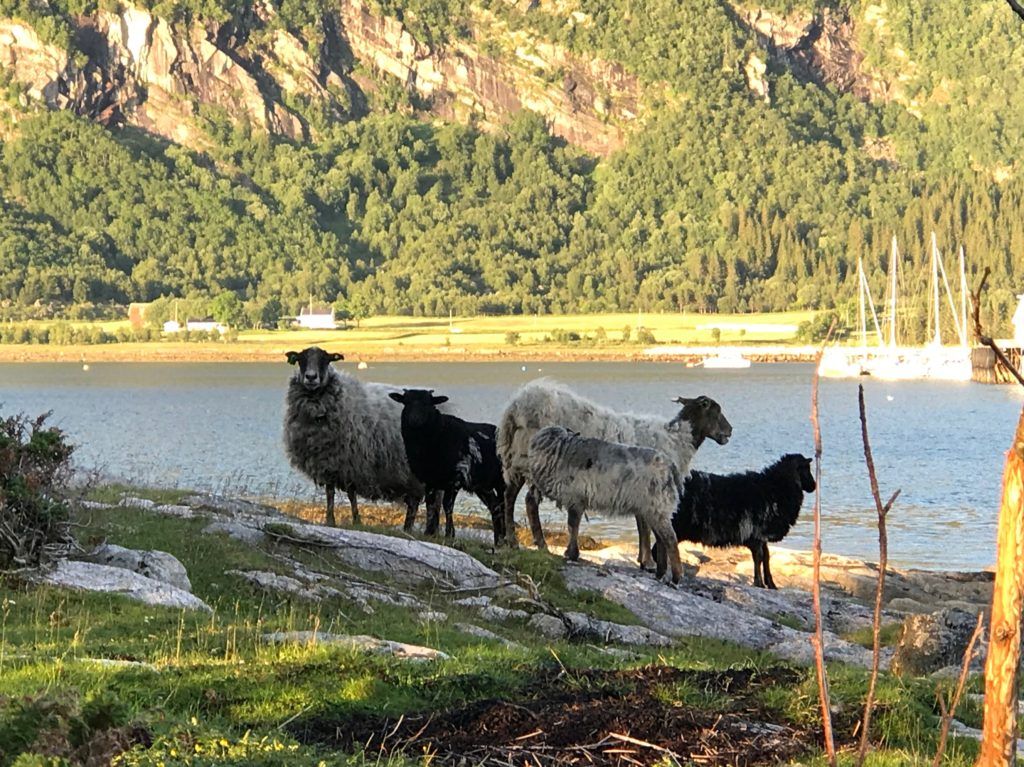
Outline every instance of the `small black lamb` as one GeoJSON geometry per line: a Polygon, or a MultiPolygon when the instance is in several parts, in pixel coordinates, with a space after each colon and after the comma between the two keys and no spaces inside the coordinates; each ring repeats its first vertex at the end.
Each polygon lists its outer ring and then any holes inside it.
{"type": "MultiPolygon", "coordinates": [[[[504,538],[505,530],[504,499],[505,487],[501,466],[496,451],[496,426],[486,423],[473,423],[439,411],[436,406],[449,400],[447,396],[434,396],[433,390],[405,389],[402,393],[390,392],[390,398],[402,404],[401,431],[407,458],[413,474],[426,487],[428,494],[443,490],[442,504],[445,514],[445,537],[455,537],[452,515],[455,499],[459,490],[471,491],[485,504],[491,515],[495,543],[504,538]]],[[[428,518],[425,533],[435,535],[440,521],[435,506],[428,518]]]]}
{"type": "Polygon", "coordinates": [[[810,469],[812,460],[799,454],[786,454],[777,461],[759,472],[751,471],[726,475],[718,475],[692,470],[684,483],[682,496],[672,521],[677,538],[716,547],[746,546],[751,550],[754,566],[754,587],[776,589],[770,570],[767,542],[778,542],[786,536],[799,515],[804,495],[815,491],[816,484],[810,469]]]}

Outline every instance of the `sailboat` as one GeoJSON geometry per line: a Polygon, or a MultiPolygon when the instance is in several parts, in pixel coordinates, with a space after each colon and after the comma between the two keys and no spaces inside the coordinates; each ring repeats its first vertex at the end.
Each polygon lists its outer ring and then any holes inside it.
{"type": "Polygon", "coordinates": [[[834,346],[824,351],[818,373],[825,377],[847,377],[869,375],[885,380],[923,379],[965,381],[971,378],[971,356],[967,338],[967,292],[963,248],[959,248],[960,284],[960,309],[958,313],[933,232],[931,242],[931,280],[932,308],[930,325],[933,331],[933,338],[924,348],[900,346],[898,342],[897,315],[898,274],[900,259],[895,235],[892,242],[888,281],[887,341],[883,337],[862,264],[858,261],[859,307],[858,318],[860,345],[856,350],[834,346]],[[960,344],[949,346],[942,345],[940,321],[941,307],[939,281],[940,273],[960,344]],[[867,309],[870,309],[878,344],[870,348],[867,344],[867,309]]]}

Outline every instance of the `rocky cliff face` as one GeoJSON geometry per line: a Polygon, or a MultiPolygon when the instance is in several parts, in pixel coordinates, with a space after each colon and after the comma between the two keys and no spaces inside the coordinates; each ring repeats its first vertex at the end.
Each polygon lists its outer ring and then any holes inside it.
{"type": "Polygon", "coordinates": [[[864,100],[887,101],[894,97],[893,85],[880,73],[872,70],[865,65],[864,56],[856,44],[857,27],[855,21],[844,11],[825,9],[817,14],[797,13],[782,15],[759,8],[733,6],[738,18],[755,33],[769,53],[781,59],[805,79],[824,85],[829,84],[844,92],[851,92],[864,100]]]}
{"type": "Polygon", "coordinates": [[[560,47],[524,35],[503,30],[495,19],[478,12],[474,25],[475,42],[455,41],[444,49],[433,50],[413,37],[399,20],[374,15],[361,0],[341,0],[342,32],[356,57],[380,71],[391,74],[430,103],[432,111],[443,117],[471,118],[485,127],[499,125],[507,114],[526,108],[545,116],[553,133],[595,154],[606,155],[623,145],[626,132],[640,111],[640,89],[636,80],[619,65],[572,55],[560,47]],[[477,40],[485,40],[502,49],[501,58],[483,53],[477,40]]]}
{"type": "MultiPolygon", "coordinates": [[[[0,20],[0,66],[25,87],[25,100],[54,109],[69,109],[108,125],[133,124],[185,145],[202,145],[204,138],[197,117],[202,105],[214,107],[257,128],[294,139],[309,138],[311,126],[295,107],[297,97],[344,118],[352,101],[358,101],[357,85],[322,55],[315,59],[295,36],[266,25],[267,18],[250,18],[251,30],[196,25],[180,28],[142,9],[130,7],[120,13],[102,12],[78,19],[75,46],[86,55],[81,66],[65,51],[43,42],[30,25],[16,20],[0,20]]],[[[346,49],[373,71],[398,78],[439,116],[474,120],[485,128],[500,125],[508,114],[526,107],[546,117],[553,133],[596,154],[608,154],[622,145],[627,127],[640,112],[638,82],[618,65],[575,57],[562,49],[518,33],[502,38],[506,49],[500,59],[481,52],[476,45],[461,41],[435,51],[413,37],[397,19],[376,16],[359,0],[341,0],[339,28],[324,30],[335,37],[330,44],[346,49]]]]}
{"type": "Polygon", "coordinates": [[[229,116],[263,130],[298,140],[309,135],[307,120],[286,104],[285,93],[298,94],[342,114],[348,85],[339,73],[312,58],[298,39],[282,31],[266,31],[257,44],[248,39],[242,44],[223,28],[194,25],[180,29],[140,8],[129,8],[119,13],[102,12],[78,19],[74,46],[84,54],[84,64],[76,63],[68,52],[44,43],[29,25],[15,20],[0,20],[0,66],[24,87],[26,105],[34,101],[53,109],[69,109],[108,125],[133,124],[185,145],[203,144],[203,134],[197,118],[202,105],[223,109],[229,116]]]}
{"type": "MultiPolygon", "coordinates": [[[[76,21],[75,55],[43,42],[28,23],[0,18],[0,68],[24,86],[24,102],[37,102],[51,109],[68,109],[106,124],[132,124],[191,147],[205,142],[201,122],[203,107],[271,133],[295,139],[308,138],[314,129],[309,123],[310,111],[343,119],[356,111],[350,105],[362,102],[359,86],[347,73],[355,59],[376,74],[396,78],[436,116],[473,121],[485,128],[501,126],[508,114],[526,108],[545,116],[552,132],[596,155],[607,155],[623,145],[631,128],[642,121],[644,104],[652,95],[618,64],[581,57],[525,32],[510,30],[497,18],[481,10],[474,11],[472,36],[434,48],[415,38],[400,20],[376,15],[363,0],[339,0],[338,15],[323,18],[324,45],[312,56],[300,39],[272,25],[273,11],[265,5],[227,24],[177,26],[134,6],[117,13],[102,11],[76,21]]],[[[760,98],[771,100],[765,60],[779,57],[805,77],[873,100],[896,98],[894,86],[866,69],[855,45],[854,22],[839,12],[782,16],[756,8],[733,7],[738,20],[755,32],[768,54],[752,54],[745,65],[749,83],[760,98]]],[[[575,23],[589,24],[589,17],[558,0],[575,23]]],[[[549,4],[557,0],[508,0],[514,3],[549,4]]]]}

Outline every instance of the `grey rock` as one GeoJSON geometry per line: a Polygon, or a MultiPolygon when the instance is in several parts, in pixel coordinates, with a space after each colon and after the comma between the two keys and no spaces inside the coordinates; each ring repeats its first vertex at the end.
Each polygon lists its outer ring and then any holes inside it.
{"type": "Polygon", "coordinates": [[[441,611],[431,610],[422,612],[418,615],[419,621],[423,623],[442,623],[447,621],[448,617],[447,613],[441,611]]]}
{"type": "Polygon", "coordinates": [[[479,595],[458,599],[453,601],[453,604],[465,607],[476,608],[481,608],[490,605],[492,601],[491,597],[484,595],[479,595]]]}
{"type": "Polygon", "coordinates": [[[180,561],[167,552],[152,550],[135,550],[108,543],[100,545],[82,558],[86,561],[126,569],[152,579],[175,586],[191,593],[192,588],[185,568],[180,561]]]}
{"type": "Polygon", "coordinates": [[[265,535],[258,527],[251,526],[231,519],[216,519],[201,531],[205,534],[214,534],[223,533],[235,539],[251,545],[258,545],[267,539],[265,535]]]}
{"type": "Polygon", "coordinates": [[[88,562],[61,560],[53,570],[41,575],[38,579],[41,583],[78,590],[120,594],[128,598],[148,604],[182,609],[194,609],[212,612],[211,608],[204,602],[185,590],[144,576],[126,569],[88,562]]]}
{"type": "Polygon", "coordinates": [[[488,605],[479,610],[480,616],[486,620],[497,622],[506,622],[510,620],[524,620],[530,617],[529,613],[522,610],[514,609],[509,609],[496,605],[488,605]]]}
{"type": "Polygon", "coordinates": [[[501,636],[487,629],[472,624],[462,623],[455,623],[454,627],[459,631],[466,634],[480,638],[498,642],[507,647],[514,648],[521,648],[522,645],[501,636]]]}
{"type": "Polygon", "coordinates": [[[298,631],[276,632],[262,635],[265,642],[277,644],[293,643],[308,645],[312,644],[347,647],[375,654],[391,656],[401,659],[419,661],[445,659],[451,658],[447,654],[432,648],[379,639],[364,635],[343,635],[324,632],[298,631]]]}
{"type": "MultiPolygon", "coordinates": [[[[965,650],[976,625],[977,615],[955,608],[924,615],[912,615],[905,620],[902,633],[896,647],[891,669],[894,674],[917,676],[926,675],[947,666],[957,666],[962,663],[965,650]]],[[[976,659],[981,654],[976,652],[976,659]]]]}
{"type": "MultiPolygon", "coordinates": [[[[805,664],[811,660],[810,633],[793,629],[730,604],[720,603],[691,591],[692,582],[686,579],[679,588],[673,588],[659,582],[649,574],[635,568],[611,566],[603,568],[577,566],[563,569],[563,573],[570,590],[594,590],[606,598],[629,609],[643,625],[670,637],[698,636],[724,640],[754,649],[768,651],[794,662],[805,664]]],[[[825,658],[868,667],[871,661],[870,651],[841,639],[827,630],[824,634],[825,658]]]]}
{"type": "Polygon", "coordinates": [[[443,588],[462,589],[487,588],[499,585],[501,579],[497,573],[462,551],[438,544],[359,531],[325,527],[288,520],[288,536],[309,544],[320,546],[346,564],[366,571],[386,573],[395,583],[410,584],[432,583],[443,588]]]}
{"type": "Polygon", "coordinates": [[[554,616],[539,613],[532,616],[529,620],[529,626],[543,636],[553,639],[562,639],[566,637],[568,633],[567,627],[562,620],[554,616]]]}
{"type": "Polygon", "coordinates": [[[197,510],[213,512],[230,516],[245,515],[266,515],[281,516],[279,510],[271,506],[246,500],[213,494],[192,494],[182,499],[183,504],[197,510]]]}

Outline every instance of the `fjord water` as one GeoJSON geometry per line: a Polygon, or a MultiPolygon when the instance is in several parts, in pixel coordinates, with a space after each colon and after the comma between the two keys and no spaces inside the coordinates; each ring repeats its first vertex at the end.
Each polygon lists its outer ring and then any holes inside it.
{"type": "MultiPolygon", "coordinates": [[[[52,422],[66,430],[76,445],[78,466],[135,484],[201,489],[254,496],[321,498],[310,482],[289,467],[280,444],[284,394],[291,368],[283,363],[98,363],[83,371],[81,364],[0,364],[0,414],[53,412],[52,422]]],[[[1019,388],[921,381],[886,382],[864,379],[874,457],[884,497],[899,487],[903,492],[889,518],[890,560],[896,565],[949,569],[984,568],[993,564],[1001,470],[1022,402],[1019,388]]],[[[466,419],[495,421],[515,387],[538,376],[551,376],[611,408],[673,416],[672,397],[706,394],[719,401],[735,432],[725,447],[708,441],[697,454],[694,468],[723,472],[760,468],[785,452],[814,453],[809,412],[813,366],[805,364],[756,364],[746,370],[705,370],[672,363],[451,363],[377,363],[364,370],[341,365],[360,379],[432,388],[449,396],[466,419]]],[[[857,381],[821,380],[820,405],[824,447],[822,487],[824,551],[873,558],[877,556],[875,518],[863,456],[857,408],[857,381]]],[[[582,532],[605,539],[632,539],[634,523],[591,516],[582,532]]],[[[809,548],[813,496],[808,497],[799,521],[783,546],[809,548]]],[[[549,504],[544,505],[549,525],[564,525],[564,518],[549,504]]],[[[460,497],[461,510],[484,512],[474,499],[460,497]]],[[[516,517],[525,522],[520,499],[516,517]]]]}

